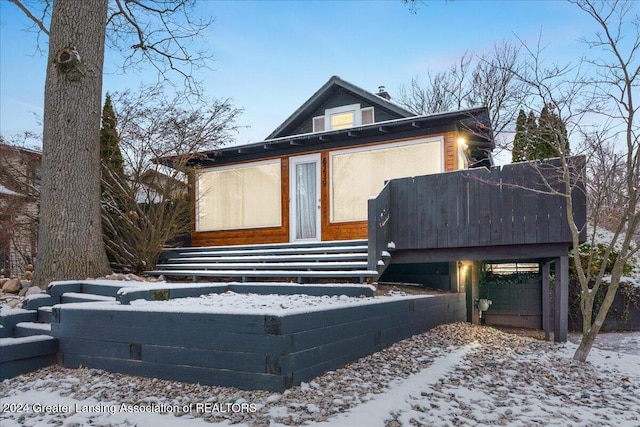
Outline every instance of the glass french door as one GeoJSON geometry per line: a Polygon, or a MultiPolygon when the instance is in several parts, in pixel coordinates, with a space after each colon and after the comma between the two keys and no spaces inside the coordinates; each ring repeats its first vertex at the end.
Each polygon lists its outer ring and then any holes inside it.
{"type": "Polygon", "coordinates": [[[290,158],[290,241],[315,240],[320,240],[321,199],[320,190],[320,154],[309,155],[290,158]]]}

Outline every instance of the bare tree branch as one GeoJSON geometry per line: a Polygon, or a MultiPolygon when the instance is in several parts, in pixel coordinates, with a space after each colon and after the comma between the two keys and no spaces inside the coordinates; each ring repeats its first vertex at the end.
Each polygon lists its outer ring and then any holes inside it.
{"type": "MultiPolygon", "coordinates": [[[[620,284],[625,267],[638,251],[638,229],[640,222],[640,154],[634,92],[638,89],[640,34],[640,21],[637,15],[631,15],[633,2],[598,2],[587,0],[573,2],[591,17],[600,29],[591,40],[583,40],[589,47],[596,50],[599,54],[585,58],[576,65],[547,64],[543,59],[541,43],[534,47],[522,43],[527,59],[523,68],[513,73],[528,88],[527,101],[528,106],[552,107],[566,125],[569,137],[581,140],[581,146],[573,145],[588,155],[589,162],[587,179],[591,236],[589,250],[579,249],[579,232],[571,217],[568,218],[574,244],[573,259],[580,284],[583,325],[583,338],[574,356],[575,360],[586,360],[596,335],[600,330],[620,284]],[[610,231],[607,245],[596,244],[595,235],[602,227],[610,231]],[[597,291],[606,288],[604,300],[596,313],[594,307],[597,291]],[[585,117],[589,118],[590,126],[585,125],[585,117]]],[[[567,211],[571,212],[573,200],[568,176],[565,174],[567,211]]],[[[561,160],[565,166],[568,153],[559,149],[561,160]]]]}
{"type": "MultiPolygon", "coordinates": [[[[8,0],[22,10],[25,14],[39,29],[41,31],[48,36],[49,35],[49,31],[44,24],[44,18],[38,18],[23,4],[21,0],[8,0]]],[[[46,17],[46,11],[48,8],[48,1],[45,10],[45,14],[42,15],[46,17]]]]}
{"type": "Polygon", "coordinates": [[[428,114],[484,106],[488,108],[498,149],[507,149],[511,141],[503,136],[514,129],[514,121],[523,100],[524,83],[514,77],[514,70],[519,70],[519,48],[513,43],[504,42],[494,46],[489,53],[478,55],[466,53],[453,65],[444,71],[436,73],[429,72],[423,81],[419,76],[413,78],[408,86],[402,85],[399,89],[399,102],[416,114],[428,114]]]}

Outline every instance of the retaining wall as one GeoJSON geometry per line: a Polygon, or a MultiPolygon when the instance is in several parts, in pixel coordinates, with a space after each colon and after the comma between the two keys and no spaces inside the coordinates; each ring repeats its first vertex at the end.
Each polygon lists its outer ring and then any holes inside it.
{"type": "Polygon", "coordinates": [[[84,366],[137,375],[204,384],[279,391],[313,378],[328,370],[338,368],[357,358],[380,350],[393,343],[441,324],[466,320],[465,294],[445,294],[433,296],[409,296],[371,304],[278,315],[268,314],[223,314],[207,312],[185,312],[147,308],[125,305],[91,303],[58,305],[53,310],[52,334],[59,339],[59,359],[65,367],[84,366]]]}
{"type": "Polygon", "coordinates": [[[56,353],[58,349],[58,341],[54,338],[42,335],[16,338],[0,338],[0,380],[12,378],[20,374],[30,372],[36,369],[55,364],[56,362],[56,353]]]}

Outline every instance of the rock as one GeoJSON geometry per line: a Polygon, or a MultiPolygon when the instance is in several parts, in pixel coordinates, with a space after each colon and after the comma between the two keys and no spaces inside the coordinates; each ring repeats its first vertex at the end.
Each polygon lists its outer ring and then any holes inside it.
{"type": "Polygon", "coordinates": [[[32,286],[28,288],[25,294],[25,296],[29,296],[30,295],[43,293],[43,291],[37,286],[32,286]]]}
{"type": "Polygon", "coordinates": [[[13,309],[13,308],[17,308],[21,303],[21,300],[19,299],[14,299],[8,302],[8,306],[13,309]]]}
{"type": "Polygon", "coordinates": [[[32,272],[34,271],[34,268],[32,264],[29,264],[25,266],[25,271],[32,272]]]}
{"type": "Polygon", "coordinates": [[[27,288],[31,287],[31,281],[29,280],[21,280],[20,283],[22,288],[27,288]]]}
{"type": "Polygon", "coordinates": [[[33,279],[33,273],[34,272],[26,270],[24,274],[24,279],[30,281],[33,279]]]}
{"type": "Polygon", "coordinates": [[[25,287],[23,289],[22,287],[18,293],[18,296],[23,297],[25,296],[29,288],[25,287]]]}
{"type": "Polygon", "coordinates": [[[9,293],[16,294],[21,290],[21,284],[19,280],[13,278],[8,280],[4,283],[2,287],[2,291],[5,293],[9,293]]]}

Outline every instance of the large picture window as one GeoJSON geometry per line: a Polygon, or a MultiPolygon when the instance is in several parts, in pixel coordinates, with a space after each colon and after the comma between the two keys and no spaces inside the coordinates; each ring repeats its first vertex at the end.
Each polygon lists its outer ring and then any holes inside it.
{"type": "Polygon", "coordinates": [[[385,181],[389,179],[438,173],[443,172],[442,139],[438,138],[390,147],[340,151],[331,153],[331,222],[361,221],[367,219],[367,200],[377,195],[384,185],[385,181]]]}
{"type": "Polygon", "coordinates": [[[280,160],[206,170],[199,173],[197,179],[197,220],[196,227],[197,231],[208,231],[281,226],[281,173],[280,160]]]}

